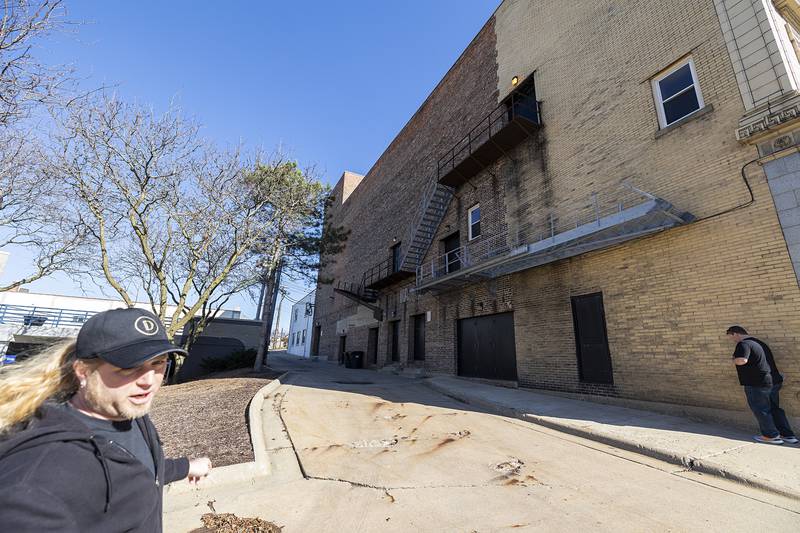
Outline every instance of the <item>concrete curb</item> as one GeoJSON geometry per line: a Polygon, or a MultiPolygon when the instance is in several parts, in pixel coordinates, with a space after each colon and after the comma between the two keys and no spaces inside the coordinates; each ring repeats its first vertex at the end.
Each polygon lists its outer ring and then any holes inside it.
{"type": "Polygon", "coordinates": [[[266,398],[282,385],[282,380],[284,380],[289,372],[285,372],[257,391],[250,403],[248,411],[248,417],[250,428],[251,442],[254,453],[255,463],[263,465],[269,470],[269,459],[267,453],[265,437],[263,429],[263,419],[261,415],[266,398]]]}
{"type": "Polygon", "coordinates": [[[248,415],[250,434],[255,460],[250,462],[236,464],[219,467],[214,467],[207,478],[197,485],[191,485],[186,479],[165,486],[165,494],[174,495],[203,490],[210,487],[235,483],[253,482],[258,478],[270,475],[272,471],[270,459],[267,452],[262,418],[261,414],[266,398],[283,384],[281,380],[285,378],[289,372],[285,372],[257,391],[251,400],[248,409],[248,415]]]}
{"type": "Polygon", "coordinates": [[[517,409],[470,397],[428,380],[423,380],[424,384],[434,390],[461,402],[481,408],[498,415],[514,418],[587,439],[684,467],[689,470],[715,476],[747,485],[751,487],[800,501],[800,492],[789,490],[785,487],[766,480],[729,470],[725,466],[710,460],[683,455],[669,450],[643,445],[635,440],[605,435],[592,430],[557,421],[548,417],[531,414],[517,409]]]}

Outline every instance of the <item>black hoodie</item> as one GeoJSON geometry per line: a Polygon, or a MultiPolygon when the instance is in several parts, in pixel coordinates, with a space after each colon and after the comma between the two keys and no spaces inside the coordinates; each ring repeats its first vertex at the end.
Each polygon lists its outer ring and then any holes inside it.
{"type": "Polygon", "coordinates": [[[187,477],[189,468],[188,458],[165,459],[155,427],[147,416],[136,420],[151,450],[156,468],[155,478],[150,470],[121,446],[93,433],[80,419],[69,411],[46,403],[23,430],[11,434],[0,442],[0,530],[12,532],[62,532],[66,533],[157,532],[162,532],[162,503],[163,485],[187,477]]]}

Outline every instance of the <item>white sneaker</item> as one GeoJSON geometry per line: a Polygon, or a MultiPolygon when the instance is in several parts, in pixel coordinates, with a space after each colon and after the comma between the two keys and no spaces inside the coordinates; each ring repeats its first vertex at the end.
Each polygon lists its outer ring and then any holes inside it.
{"type": "Polygon", "coordinates": [[[800,441],[797,437],[793,436],[785,437],[787,436],[782,436],[781,438],[785,443],[794,444],[798,444],[800,441]]]}
{"type": "Polygon", "coordinates": [[[757,435],[752,438],[757,442],[769,444],[782,445],[785,441],[780,437],[769,437],[761,435],[757,435]]]}

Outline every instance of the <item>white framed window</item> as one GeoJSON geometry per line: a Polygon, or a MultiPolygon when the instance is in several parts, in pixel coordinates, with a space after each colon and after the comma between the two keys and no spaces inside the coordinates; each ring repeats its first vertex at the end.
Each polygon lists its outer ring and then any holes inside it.
{"type": "Polygon", "coordinates": [[[664,128],[698,111],[704,107],[703,99],[693,59],[690,57],[655,77],[652,81],[653,92],[659,120],[660,127],[664,128]]]}
{"type": "Polygon", "coordinates": [[[468,210],[468,240],[473,240],[481,235],[481,215],[480,204],[477,204],[468,210]]]}
{"type": "Polygon", "coordinates": [[[303,346],[306,342],[306,329],[302,330],[302,339],[301,344],[303,344],[303,346]]]}

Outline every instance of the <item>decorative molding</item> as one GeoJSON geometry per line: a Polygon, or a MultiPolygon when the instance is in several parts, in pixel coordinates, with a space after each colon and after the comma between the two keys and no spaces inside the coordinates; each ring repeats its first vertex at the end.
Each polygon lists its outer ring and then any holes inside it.
{"type": "Polygon", "coordinates": [[[790,107],[769,114],[757,121],[746,125],[737,129],[736,135],[738,140],[745,140],[757,134],[774,129],[786,123],[800,118],[800,102],[790,107]]]}
{"type": "Polygon", "coordinates": [[[783,18],[796,29],[800,31],[800,2],[797,0],[773,0],[772,2],[775,8],[781,16],[783,18]]]}

